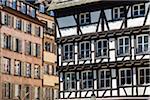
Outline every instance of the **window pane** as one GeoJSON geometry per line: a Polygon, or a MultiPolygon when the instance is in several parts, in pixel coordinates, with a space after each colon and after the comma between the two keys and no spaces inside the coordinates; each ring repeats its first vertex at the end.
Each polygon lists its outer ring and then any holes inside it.
{"type": "Polygon", "coordinates": [[[128,45],[129,43],[129,38],[125,38],[125,45],[128,45]]]}
{"type": "Polygon", "coordinates": [[[106,71],[106,78],[109,78],[110,76],[110,71],[106,71]]]}
{"type": "Polygon", "coordinates": [[[139,53],[142,52],[142,45],[138,45],[138,51],[139,53]]]}
{"type": "Polygon", "coordinates": [[[98,43],[98,48],[102,48],[102,45],[100,40],[98,43]]]}
{"type": "Polygon", "coordinates": [[[88,79],[92,79],[93,77],[92,72],[88,72],[88,79]]]}
{"type": "Polygon", "coordinates": [[[81,46],[81,50],[84,50],[84,43],[82,43],[81,46]]]}
{"type": "Polygon", "coordinates": [[[146,75],[149,76],[150,74],[150,69],[146,69],[146,75]]]}
{"type": "Polygon", "coordinates": [[[86,49],[89,49],[89,43],[86,43],[86,49]]]}
{"type": "Polygon", "coordinates": [[[125,53],[129,53],[129,46],[126,46],[125,49],[125,53]]]}
{"type": "Polygon", "coordinates": [[[134,10],[138,10],[138,6],[134,6],[134,10]]]}
{"type": "Polygon", "coordinates": [[[144,69],[141,69],[140,72],[140,76],[144,76],[144,69]]]}
{"type": "Polygon", "coordinates": [[[108,80],[110,79],[106,80],[106,87],[110,87],[110,80],[108,80]]]}
{"type": "Polygon", "coordinates": [[[146,83],[150,83],[150,76],[147,76],[146,79],[146,83]]]}
{"type": "Polygon", "coordinates": [[[87,79],[86,78],[86,73],[83,73],[83,80],[87,79]]]}
{"type": "Polygon", "coordinates": [[[140,84],[144,84],[144,77],[140,77],[140,84]]]}
{"type": "Polygon", "coordinates": [[[103,49],[103,56],[106,56],[107,54],[107,49],[103,49]]]}
{"type": "Polygon", "coordinates": [[[119,50],[119,54],[123,54],[123,47],[120,47],[119,50]]]}
{"type": "Polygon", "coordinates": [[[131,70],[127,70],[127,76],[131,76],[131,70]]]}
{"type": "Polygon", "coordinates": [[[88,83],[88,88],[92,88],[92,80],[89,80],[88,83]]]}
{"type": "Polygon", "coordinates": [[[121,72],[121,77],[124,77],[125,75],[125,73],[123,69],[121,72]]]}
{"type": "Polygon", "coordinates": [[[138,11],[134,11],[134,14],[135,16],[138,15],[138,11]]]}
{"type": "Polygon", "coordinates": [[[104,71],[101,71],[101,78],[105,79],[104,78],[104,71]]]}
{"type": "Polygon", "coordinates": [[[100,82],[102,88],[103,86],[104,88],[104,80],[101,80],[101,84],[100,82]]]}
{"type": "Polygon", "coordinates": [[[103,41],[103,47],[107,47],[107,41],[103,41]]]}
{"type": "Polygon", "coordinates": [[[138,43],[142,43],[142,37],[138,37],[138,43]]]}
{"type": "Polygon", "coordinates": [[[145,44],[144,47],[144,51],[148,51],[148,44],[145,44]]]}
{"type": "Polygon", "coordinates": [[[125,83],[125,78],[121,78],[121,85],[124,85],[125,83]]]}
{"type": "Polygon", "coordinates": [[[144,36],[144,43],[148,43],[148,36],[144,36]]]}
{"type": "Polygon", "coordinates": [[[65,48],[65,52],[69,51],[68,50],[68,45],[66,45],[65,48]]]}
{"type": "Polygon", "coordinates": [[[123,45],[123,39],[119,39],[119,45],[123,45]]]}

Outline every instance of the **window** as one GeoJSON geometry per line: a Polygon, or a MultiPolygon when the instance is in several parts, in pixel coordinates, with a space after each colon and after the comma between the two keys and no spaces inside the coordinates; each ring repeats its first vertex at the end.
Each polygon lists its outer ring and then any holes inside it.
{"type": "Polygon", "coordinates": [[[35,35],[40,37],[40,27],[35,26],[35,35]]]}
{"type": "Polygon", "coordinates": [[[81,43],[80,44],[80,58],[86,58],[90,57],[90,43],[88,42],[83,42],[81,43]]]}
{"type": "Polygon", "coordinates": [[[17,98],[21,98],[21,85],[15,85],[15,92],[14,90],[15,94],[16,99],[17,98]]]}
{"type": "Polygon", "coordinates": [[[89,24],[90,22],[90,13],[88,12],[86,13],[81,13],[79,16],[79,20],[81,21],[79,21],[81,25],[85,24],[89,24]]]}
{"type": "Polygon", "coordinates": [[[39,79],[40,77],[40,66],[36,65],[35,64],[34,71],[34,78],[39,79]]]}
{"type": "Polygon", "coordinates": [[[10,51],[12,43],[11,39],[12,39],[10,35],[5,35],[4,33],[3,44],[4,42],[3,46],[4,45],[3,47],[6,49],[9,49],[10,51]]]}
{"type": "Polygon", "coordinates": [[[26,31],[27,33],[31,33],[31,24],[26,24],[26,31]]]}
{"type": "Polygon", "coordinates": [[[39,10],[42,14],[43,13],[45,12],[45,8],[43,4],[40,4],[39,10]]]}
{"type": "Polygon", "coordinates": [[[31,64],[30,63],[26,63],[26,77],[29,77],[30,79],[31,75],[31,64]]]}
{"type": "Polygon", "coordinates": [[[70,72],[72,73],[66,73],[65,76],[65,88],[66,90],[70,90],[75,89],[76,82],[75,79],[76,76],[74,72],[70,72]]]}
{"type": "Polygon", "coordinates": [[[25,43],[25,51],[27,55],[31,55],[31,42],[27,41],[25,43]]]}
{"type": "Polygon", "coordinates": [[[45,64],[44,69],[44,74],[49,74],[49,64],[45,64]]]}
{"type": "Polygon", "coordinates": [[[113,18],[117,20],[118,19],[120,19],[124,17],[124,7],[116,7],[118,8],[114,8],[113,11],[113,18]]]}
{"type": "Polygon", "coordinates": [[[40,57],[40,53],[41,55],[40,51],[41,47],[40,44],[36,44],[36,52],[35,50],[36,54],[36,57],[40,57]]]}
{"type": "Polygon", "coordinates": [[[26,5],[23,3],[21,3],[21,12],[25,14],[26,14],[26,5]]]}
{"type": "Polygon", "coordinates": [[[28,100],[30,99],[30,87],[28,86],[25,87],[25,91],[26,97],[24,97],[28,100]]]}
{"type": "Polygon", "coordinates": [[[143,4],[137,4],[133,6],[133,16],[144,16],[145,12],[145,5],[143,4]]]}
{"type": "Polygon", "coordinates": [[[11,70],[11,60],[8,58],[3,58],[3,72],[9,74],[10,74],[11,70]]]}
{"type": "Polygon", "coordinates": [[[4,91],[3,89],[4,96],[5,98],[9,98],[10,100],[11,94],[11,87],[10,83],[3,83],[3,87],[4,91]]]}
{"type": "Polygon", "coordinates": [[[52,89],[50,88],[45,88],[45,98],[46,100],[50,100],[52,97],[52,89]]]}
{"type": "Polygon", "coordinates": [[[21,30],[21,19],[18,19],[17,17],[16,24],[16,29],[21,30]]]}
{"type": "Polygon", "coordinates": [[[12,8],[15,9],[16,9],[16,0],[13,0],[12,4],[12,8]]]}
{"type": "Polygon", "coordinates": [[[13,19],[14,17],[7,14],[5,14],[4,17],[4,24],[8,26],[13,27],[13,19]]]}
{"type": "Polygon", "coordinates": [[[22,41],[18,39],[14,38],[14,42],[13,47],[14,45],[14,51],[19,52],[23,51],[21,50],[22,48],[22,41]]]}
{"type": "Polygon", "coordinates": [[[51,52],[51,43],[45,42],[45,50],[49,52],[51,52]]]}
{"type": "Polygon", "coordinates": [[[147,35],[141,35],[137,36],[137,53],[144,53],[148,52],[149,48],[149,36],[147,35]]]}
{"type": "Polygon", "coordinates": [[[73,51],[74,47],[73,49],[73,44],[67,44],[65,45],[64,46],[64,59],[66,60],[73,59],[73,51]]]}
{"type": "Polygon", "coordinates": [[[119,38],[118,39],[118,55],[124,55],[129,54],[129,48],[130,50],[129,45],[129,37],[121,37],[119,38]]]}
{"type": "Polygon", "coordinates": [[[100,82],[99,80],[100,84],[100,88],[107,88],[111,86],[111,75],[110,70],[101,70],[99,71],[100,75],[99,73],[100,77],[99,75],[100,79],[100,82]]]}
{"type": "Polygon", "coordinates": [[[102,56],[107,56],[108,50],[108,45],[107,47],[108,43],[107,40],[101,40],[97,42],[97,54],[96,55],[97,57],[102,56]]]}
{"type": "Polygon", "coordinates": [[[132,82],[132,74],[131,69],[120,69],[119,71],[119,75],[120,79],[119,77],[120,81],[119,80],[120,84],[121,85],[130,85],[132,82]]]}
{"type": "Polygon", "coordinates": [[[35,17],[36,13],[35,9],[33,7],[31,10],[31,16],[34,17],[35,17]]]}
{"type": "Polygon", "coordinates": [[[35,100],[40,100],[40,87],[35,87],[35,100]]]}
{"type": "Polygon", "coordinates": [[[82,88],[84,89],[88,89],[92,88],[93,84],[93,76],[92,71],[84,71],[86,72],[82,72],[82,88]]]}
{"type": "Polygon", "coordinates": [[[21,62],[19,61],[15,61],[15,70],[14,74],[20,76],[21,76],[21,62]]]}
{"type": "Polygon", "coordinates": [[[150,68],[139,68],[138,72],[139,74],[138,73],[139,80],[139,84],[149,84],[150,82],[150,68]]]}

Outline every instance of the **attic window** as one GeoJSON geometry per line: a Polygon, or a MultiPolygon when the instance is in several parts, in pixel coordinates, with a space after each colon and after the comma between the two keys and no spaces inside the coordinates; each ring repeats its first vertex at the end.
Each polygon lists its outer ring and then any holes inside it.
{"type": "Polygon", "coordinates": [[[82,13],[79,15],[79,19],[80,25],[87,24],[91,23],[90,22],[90,13],[88,12],[86,13],[82,13]]]}

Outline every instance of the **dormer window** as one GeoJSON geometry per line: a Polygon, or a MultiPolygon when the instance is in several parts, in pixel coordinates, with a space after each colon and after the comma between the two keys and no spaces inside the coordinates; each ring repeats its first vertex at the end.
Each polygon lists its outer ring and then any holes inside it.
{"type": "Polygon", "coordinates": [[[39,8],[39,11],[42,13],[46,12],[45,11],[44,5],[42,3],[39,8]]]}
{"type": "Polygon", "coordinates": [[[144,16],[145,12],[145,5],[143,4],[137,4],[139,5],[134,5],[133,8],[133,16],[144,16]]]}
{"type": "Polygon", "coordinates": [[[25,14],[26,12],[26,5],[22,3],[21,6],[21,12],[25,14]]]}
{"type": "Polygon", "coordinates": [[[124,17],[124,7],[117,7],[113,9],[113,13],[114,11],[113,15],[113,19],[116,19],[114,20],[119,19],[120,19],[124,17]]]}
{"type": "Polygon", "coordinates": [[[79,16],[79,21],[81,25],[85,24],[89,24],[90,22],[90,13],[88,12],[86,13],[81,13],[79,16]]]}

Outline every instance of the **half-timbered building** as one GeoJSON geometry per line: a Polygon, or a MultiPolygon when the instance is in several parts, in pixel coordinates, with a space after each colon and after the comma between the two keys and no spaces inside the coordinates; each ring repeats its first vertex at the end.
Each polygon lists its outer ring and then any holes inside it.
{"type": "Polygon", "coordinates": [[[142,0],[138,1],[132,0],[119,1],[91,0],[53,0],[48,9],[54,11],[55,16],[57,39],[58,55],[57,57],[59,69],[59,83],[60,81],[59,90],[59,98],[63,100],[64,99],[72,99],[76,100],[78,99],[82,100],[90,98],[96,98],[96,100],[101,100],[101,98],[114,100],[119,99],[140,99],[147,100],[150,95],[150,66],[149,68],[150,60],[150,33],[149,35],[150,27],[150,2],[142,0]]]}

